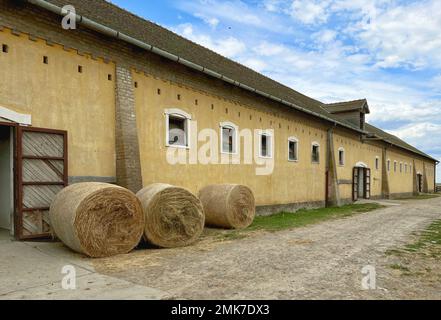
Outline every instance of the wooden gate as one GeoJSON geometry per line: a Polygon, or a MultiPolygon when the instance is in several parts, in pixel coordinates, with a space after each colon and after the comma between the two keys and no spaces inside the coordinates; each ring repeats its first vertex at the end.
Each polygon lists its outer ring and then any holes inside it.
{"type": "Polygon", "coordinates": [[[371,195],[371,169],[367,168],[365,169],[364,170],[364,180],[365,184],[364,189],[364,198],[366,199],[370,199],[371,195]]]}
{"type": "Polygon", "coordinates": [[[45,238],[51,235],[51,230],[49,220],[49,207],[56,194],[68,185],[67,156],[67,132],[56,130],[27,127],[17,127],[16,178],[16,189],[15,232],[16,238],[21,240],[28,239],[45,238]]]}
{"type": "Polygon", "coordinates": [[[358,176],[359,172],[358,167],[354,167],[353,170],[353,201],[357,201],[359,197],[358,193],[359,187],[358,188],[359,180],[358,176]]]}

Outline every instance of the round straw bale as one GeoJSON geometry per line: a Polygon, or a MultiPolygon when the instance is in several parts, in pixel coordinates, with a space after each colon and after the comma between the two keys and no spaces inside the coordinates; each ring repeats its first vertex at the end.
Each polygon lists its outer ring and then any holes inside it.
{"type": "Polygon", "coordinates": [[[203,230],[205,221],[205,217],[202,206],[198,198],[189,191],[185,189],[166,184],[157,183],[146,187],[137,193],[137,196],[140,201],[144,211],[145,221],[144,236],[145,240],[157,246],[167,248],[180,247],[189,245],[195,242],[200,236],[203,230]]]}
{"type": "Polygon", "coordinates": [[[226,184],[228,185],[211,185],[204,188],[199,192],[199,197],[202,203],[206,217],[206,221],[207,225],[226,228],[240,229],[245,228],[252,224],[255,216],[255,200],[252,190],[245,186],[241,185],[226,184]]]}
{"type": "Polygon", "coordinates": [[[53,230],[57,237],[66,245],[76,251],[95,258],[112,256],[118,254],[128,253],[138,245],[142,235],[144,222],[141,205],[135,195],[130,191],[121,187],[104,183],[78,183],[67,187],[57,194],[50,208],[50,219],[53,230]]]}

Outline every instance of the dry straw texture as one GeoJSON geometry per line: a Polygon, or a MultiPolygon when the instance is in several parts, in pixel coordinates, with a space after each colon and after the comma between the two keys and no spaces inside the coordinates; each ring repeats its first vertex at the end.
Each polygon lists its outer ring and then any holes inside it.
{"type": "Polygon", "coordinates": [[[255,201],[253,193],[248,187],[240,185],[211,185],[200,190],[199,197],[202,203],[206,217],[206,224],[213,226],[227,228],[240,229],[245,228],[252,224],[255,216],[255,201]]]}
{"type": "Polygon", "coordinates": [[[205,217],[202,206],[198,198],[185,189],[165,184],[153,184],[138,192],[137,196],[141,202],[145,217],[145,223],[144,236],[145,240],[157,246],[168,248],[187,246],[195,242],[200,236],[203,230],[205,221],[205,217]]]}
{"type": "Polygon", "coordinates": [[[78,183],[65,188],[57,195],[50,208],[50,219],[53,230],[58,238],[66,245],[76,251],[92,257],[106,257],[130,252],[139,242],[142,236],[144,222],[143,218],[142,209],[138,200],[132,192],[121,187],[103,183],[78,183]]]}

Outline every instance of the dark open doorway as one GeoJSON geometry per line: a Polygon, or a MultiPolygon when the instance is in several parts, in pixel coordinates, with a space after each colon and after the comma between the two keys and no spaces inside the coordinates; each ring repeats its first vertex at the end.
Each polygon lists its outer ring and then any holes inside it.
{"type": "Polygon", "coordinates": [[[420,193],[424,192],[423,191],[423,175],[419,173],[417,175],[417,191],[420,193]]]}

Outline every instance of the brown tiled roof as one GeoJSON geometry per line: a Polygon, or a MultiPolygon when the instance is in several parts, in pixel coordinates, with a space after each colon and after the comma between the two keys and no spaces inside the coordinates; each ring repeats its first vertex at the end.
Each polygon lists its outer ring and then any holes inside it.
{"type": "Polygon", "coordinates": [[[198,64],[251,87],[285,100],[303,108],[322,115],[336,122],[341,122],[339,119],[328,112],[323,107],[323,103],[300,93],[257,72],[218,54],[206,48],[180,36],[154,23],[139,17],[111,3],[101,0],[48,0],[46,1],[61,7],[68,4],[75,6],[77,14],[82,15],[97,22],[161,49],[185,59],[198,64]]]}
{"type": "Polygon", "coordinates": [[[365,127],[366,131],[388,142],[405,149],[431,159],[435,161],[437,161],[437,160],[428,155],[402,140],[396,136],[388,133],[374,126],[367,123],[366,122],[365,127]]]}
{"type": "MultiPolygon", "coordinates": [[[[367,100],[365,99],[362,99],[358,100],[350,101],[334,103],[324,105],[325,109],[332,113],[336,113],[348,111],[359,110],[363,109],[367,104],[367,100]]],[[[368,112],[366,113],[369,113],[369,108],[367,107],[368,112]]]]}
{"type": "MultiPolygon", "coordinates": [[[[46,0],[49,2],[60,7],[67,5],[73,5],[77,13],[104,25],[180,57],[198,64],[251,87],[289,102],[303,108],[319,114],[331,120],[359,131],[353,124],[338,118],[326,110],[327,106],[323,103],[300,93],[259,73],[180,36],[154,23],[137,16],[104,0],[46,0]]],[[[397,145],[427,157],[432,158],[396,137],[389,135],[383,131],[372,126],[368,126],[372,132],[383,138],[395,141],[397,145]]],[[[357,100],[357,102],[347,102],[347,104],[362,102],[367,100],[357,100]]]]}

